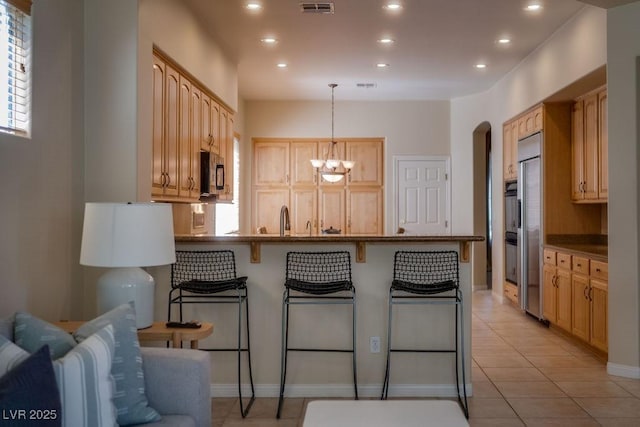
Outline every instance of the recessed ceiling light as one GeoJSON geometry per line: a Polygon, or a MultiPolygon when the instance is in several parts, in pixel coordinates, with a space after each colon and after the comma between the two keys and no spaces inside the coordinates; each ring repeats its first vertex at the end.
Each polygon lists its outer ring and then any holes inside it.
{"type": "Polygon", "coordinates": [[[389,67],[389,64],[385,63],[379,63],[375,65],[379,68],[385,68],[389,67]]]}
{"type": "Polygon", "coordinates": [[[487,65],[483,63],[479,63],[474,66],[479,69],[483,69],[487,68],[487,65]]]}
{"type": "Polygon", "coordinates": [[[272,37],[264,37],[266,38],[262,38],[261,41],[262,42],[266,44],[273,44],[277,43],[277,39],[272,37]]]}
{"type": "Polygon", "coordinates": [[[389,10],[398,10],[402,8],[402,6],[400,3],[391,1],[393,2],[390,2],[388,3],[383,7],[389,10]]]}
{"type": "Polygon", "coordinates": [[[245,8],[249,10],[258,10],[262,8],[262,5],[259,3],[254,1],[250,1],[245,4],[245,8]]]}
{"type": "Polygon", "coordinates": [[[277,66],[279,68],[285,68],[289,65],[285,63],[278,63],[277,66]]]}
{"type": "Polygon", "coordinates": [[[499,38],[497,42],[500,44],[508,44],[512,41],[508,38],[501,38],[500,40],[499,38]]]}
{"type": "Polygon", "coordinates": [[[526,6],[526,8],[527,11],[536,11],[541,9],[542,7],[541,5],[536,3],[533,3],[526,6]]]}
{"type": "Polygon", "coordinates": [[[394,42],[394,40],[390,38],[380,38],[382,39],[378,39],[378,42],[382,44],[393,44],[394,42]]]}

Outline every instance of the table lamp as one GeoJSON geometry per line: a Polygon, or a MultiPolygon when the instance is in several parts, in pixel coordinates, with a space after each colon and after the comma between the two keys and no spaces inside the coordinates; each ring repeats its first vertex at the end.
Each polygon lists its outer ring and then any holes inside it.
{"type": "Polygon", "coordinates": [[[98,279],[97,286],[97,309],[100,314],[129,301],[134,301],[135,305],[137,329],[142,329],[152,325],[154,309],[154,278],[140,267],[156,266],[175,263],[175,251],[172,212],[171,205],[159,203],[86,203],[85,208],[80,264],[90,266],[111,268],[98,279]]]}

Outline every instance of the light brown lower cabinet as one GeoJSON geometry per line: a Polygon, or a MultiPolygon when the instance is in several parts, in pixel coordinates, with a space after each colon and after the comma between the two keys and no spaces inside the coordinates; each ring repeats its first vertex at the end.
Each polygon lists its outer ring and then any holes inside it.
{"type": "Polygon", "coordinates": [[[608,300],[608,263],[580,256],[544,249],[543,282],[543,315],[549,322],[566,330],[597,349],[608,352],[608,327],[607,322],[608,300]],[[554,266],[557,260],[558,267],[554,266]]]}
{"type": "Polygon", "coordinates": [[[557,255],[552,251],[544,250],[543,281],[543,316],[550,322],[568,331],[571,331],[571,317],[572,313],[571,300],[571,272],[565,264],[567,259],[564,255],[559,253],[557,255]],[[554,265],[557,258],[558,266],[554,265]]]}

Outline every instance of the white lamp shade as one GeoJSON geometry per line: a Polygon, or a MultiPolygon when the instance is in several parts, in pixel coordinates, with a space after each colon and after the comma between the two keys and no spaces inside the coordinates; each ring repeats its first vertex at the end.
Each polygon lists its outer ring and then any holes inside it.
{"type": "Polygon", "coordinates": [[[85,211],[80,261],[82,265],[102,267],[141,267],[171,264],[175,262],[175,249],[173,227],[172,210],[170,204],[150,203],[86,203],[85,211]]]}
{"type": "Polygon", "coordinates": [[[323,166],[324,164],[324,160],[320,159],[311,159],[310,161],[313,167],[315,168],[319,168],[323,166]]]}
{"type": "Polygon", "coordinates": [[[344,175],[343,173],[335,172],[336,173],[326,172],[321,174],[323,179],[329,182],[333,183],[338,182],[343,179],[344,175]]]}

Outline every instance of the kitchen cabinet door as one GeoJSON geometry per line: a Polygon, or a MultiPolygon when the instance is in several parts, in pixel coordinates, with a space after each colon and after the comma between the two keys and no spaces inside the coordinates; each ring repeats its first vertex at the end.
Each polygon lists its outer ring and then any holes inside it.
{"type": "Polygon", "coordinates": [[[516,119],[514,121],[507,123],[503,126],[503,166],[504,168],[503,173],[504,181],[509,181],[517,179],[517,152],[518,130],[518,123],[516,119]]]}
{"type": "Polygon", "coordinates": [[[154,54],[153,71],[153,113],[152,144],[153,148],[152,159],[152,196],[161,198],[166,197],[174,198],[178,196],[179,146],[179,73],[154,54]]]}
{"type": "Polygon", "coordinates": [[[320,225],[320,231],[331,228],[336,230],[340,230],[341,234],[346,233],[346,218],[345,195],[345,190],[344,186],[321,186],[318,191],[318,201],[320,225]]]}
{"type": "Polygon", "coordinates": [[[598,100],[597,93],[584,98],[584,159],[583,196],[585,200],[598,200],[598,172],[599,168],[598,153],[598,140],[599,136],[598,121],[598,100]]]}
{"type": "Polygon", "coordinates": [[[608,200],[608,115],[608,105],[607,90],[605,89],[598,93],[598,112],[599,116],[598,120],[599,128],[598,164],[599,168],[598,175],[598,199],[604,200],[608,200]]]}
{"type": "Polygon", "coordinates": [[[218,103],[205,93],[203,91],[202,96],[202,112],[201,116],[202,126],[202,143],[200,149],[203,151],[208,151],[216,155],[220,155],[220,127],[219,122],[220,112],[218,103]]]}
{"type": "Polygon", "coordinates": [[[373,141],[348,141],[346,148],[347,149],[346,160],[350,160],[356,162],[348,175],[348,185],[353,186],[357,185],[368,186],[375,185],[379,186],[383,184],[383,150],[382,141],[377,140],[373,141]]]}
{"type": "Polygon", "coordinates": [[[556,291],[557,313],[556,324],[570,333],[572,330],[572,291],[571,272],[562,269],[558,269],[556,273],[556,291]]]}
{"type": "Polygon", "coordinates": [[[161,196],[164,194],[164,187],[166,180],[165,174],[166,170],[165,125],[165,107],[166,103],[165,88],[166,67],[164,61],[154,55],[153,60],[152,83],[153,98],[152,105],[152,195],[161,196]]]}
{"type": "Polygon", "coordinates": [[[303,236],[318,235],[318,226],[317,191],[316,187],[293,187],[291,190],[291,201],[290,212],[291,220],[291,235],[303,236]]]}
{"type": "Polygon", "coordinates": [[[289,206],[289,188],[271,188],[267,189],[259,188],[254,190],[253,209],[253,218],[252,223],[254,232],[258,230],[258,228],[265,227],[268,235],[279,235],[280,229],[280,212],[283,205],[289,206]]]}
{"type": "MultiPolygon", "coordinates": [[[[178,126],[179,130],[178,134],[179,140],[178,144],[179,150],[179,181],[178,194],[180,198],[186,201],[196,201],[199,197],[199,174],[196,182],[194,177],[195,171],[195,167],[199,168],[199,158],[196,160],[194,152],[199,153],[199,140],[196,144],[197,150],[194,147],[195,138],[192,138],[192,103],[196,103],[196,99],[192,99],[192,84],[184,77],[180,75],[179,98],[179,117],[178,126]],[[195,190],[197,185],[197,195],[195,190]]],[[[194,98],[200,98],[198,93],[194,98]]]]}
{"type": "Polygon", "coordinates": [[[548,264],[543,264],[543,317],[551,323],[556,324],[557,322],[557,294],[555,285],[556,277],[556,267],[548,264]]]}
{"type": "Polygon", "coordinates": [[[572,283],[572,333],[579,338],[588,342],[590,334],[590,321],[589,281],[588,276],[577,274],[573,274],[571,279],[572,283]]]}
{"type": "Polygon", "coordinates": [[[217,198],[221,201],[232,202],[234,197],[234,180],[235,158],[235,149],[234,145],[235,137],[235,117],[233,113],[229,111],[223,110],[221,121],[223,117],[225,121],[224,134],[224,151],[220,151],[224,159],[224,165],[225,169],[224,173],[225,177],[225,181],[223,193],[217,198]]]}
{"type": "Polygon", "coordinates": [[[583,200],[583,196],[584,162],[584,113],[584,101],[581,100],[574,103],[572,110],[572,141],[571,145],[572,157],[572,167],[571,196],[574,201],[583,200]]]}
{"type": "Polygon", "coordinates": [[[380,235],[383,231],[383,210],[382,189],[379,187],[352,187],[350,186],[347,191],[347,232],[352,235],[380,235]]]}
{"type": "Polygon", "coordinates": [[[314,142],[292,142],[290,147],[291,157],[290,179],[293,186],[308,185],[316,186],[317,182],[318,176],[316,169],[311,164],[310,159],[318,159],[318,142],[312,141],[314,142]]]}
{"type": "Polygon", "coordinates": [[[254,185],[260,186],[264,185],[273,186],[288,186],[290,182],[289,168],[290,144],[288,141],[255,141],[254,146],[253,171],[254,185]]]}
{"type": "Polygon", "coordinates": [[[590,344],[603,351],[608,351],[608,327],[607,323],[608,297],[608,282],[596,279],[591,279],[590,300],[591,298],[591,325],[590,344]]]}

